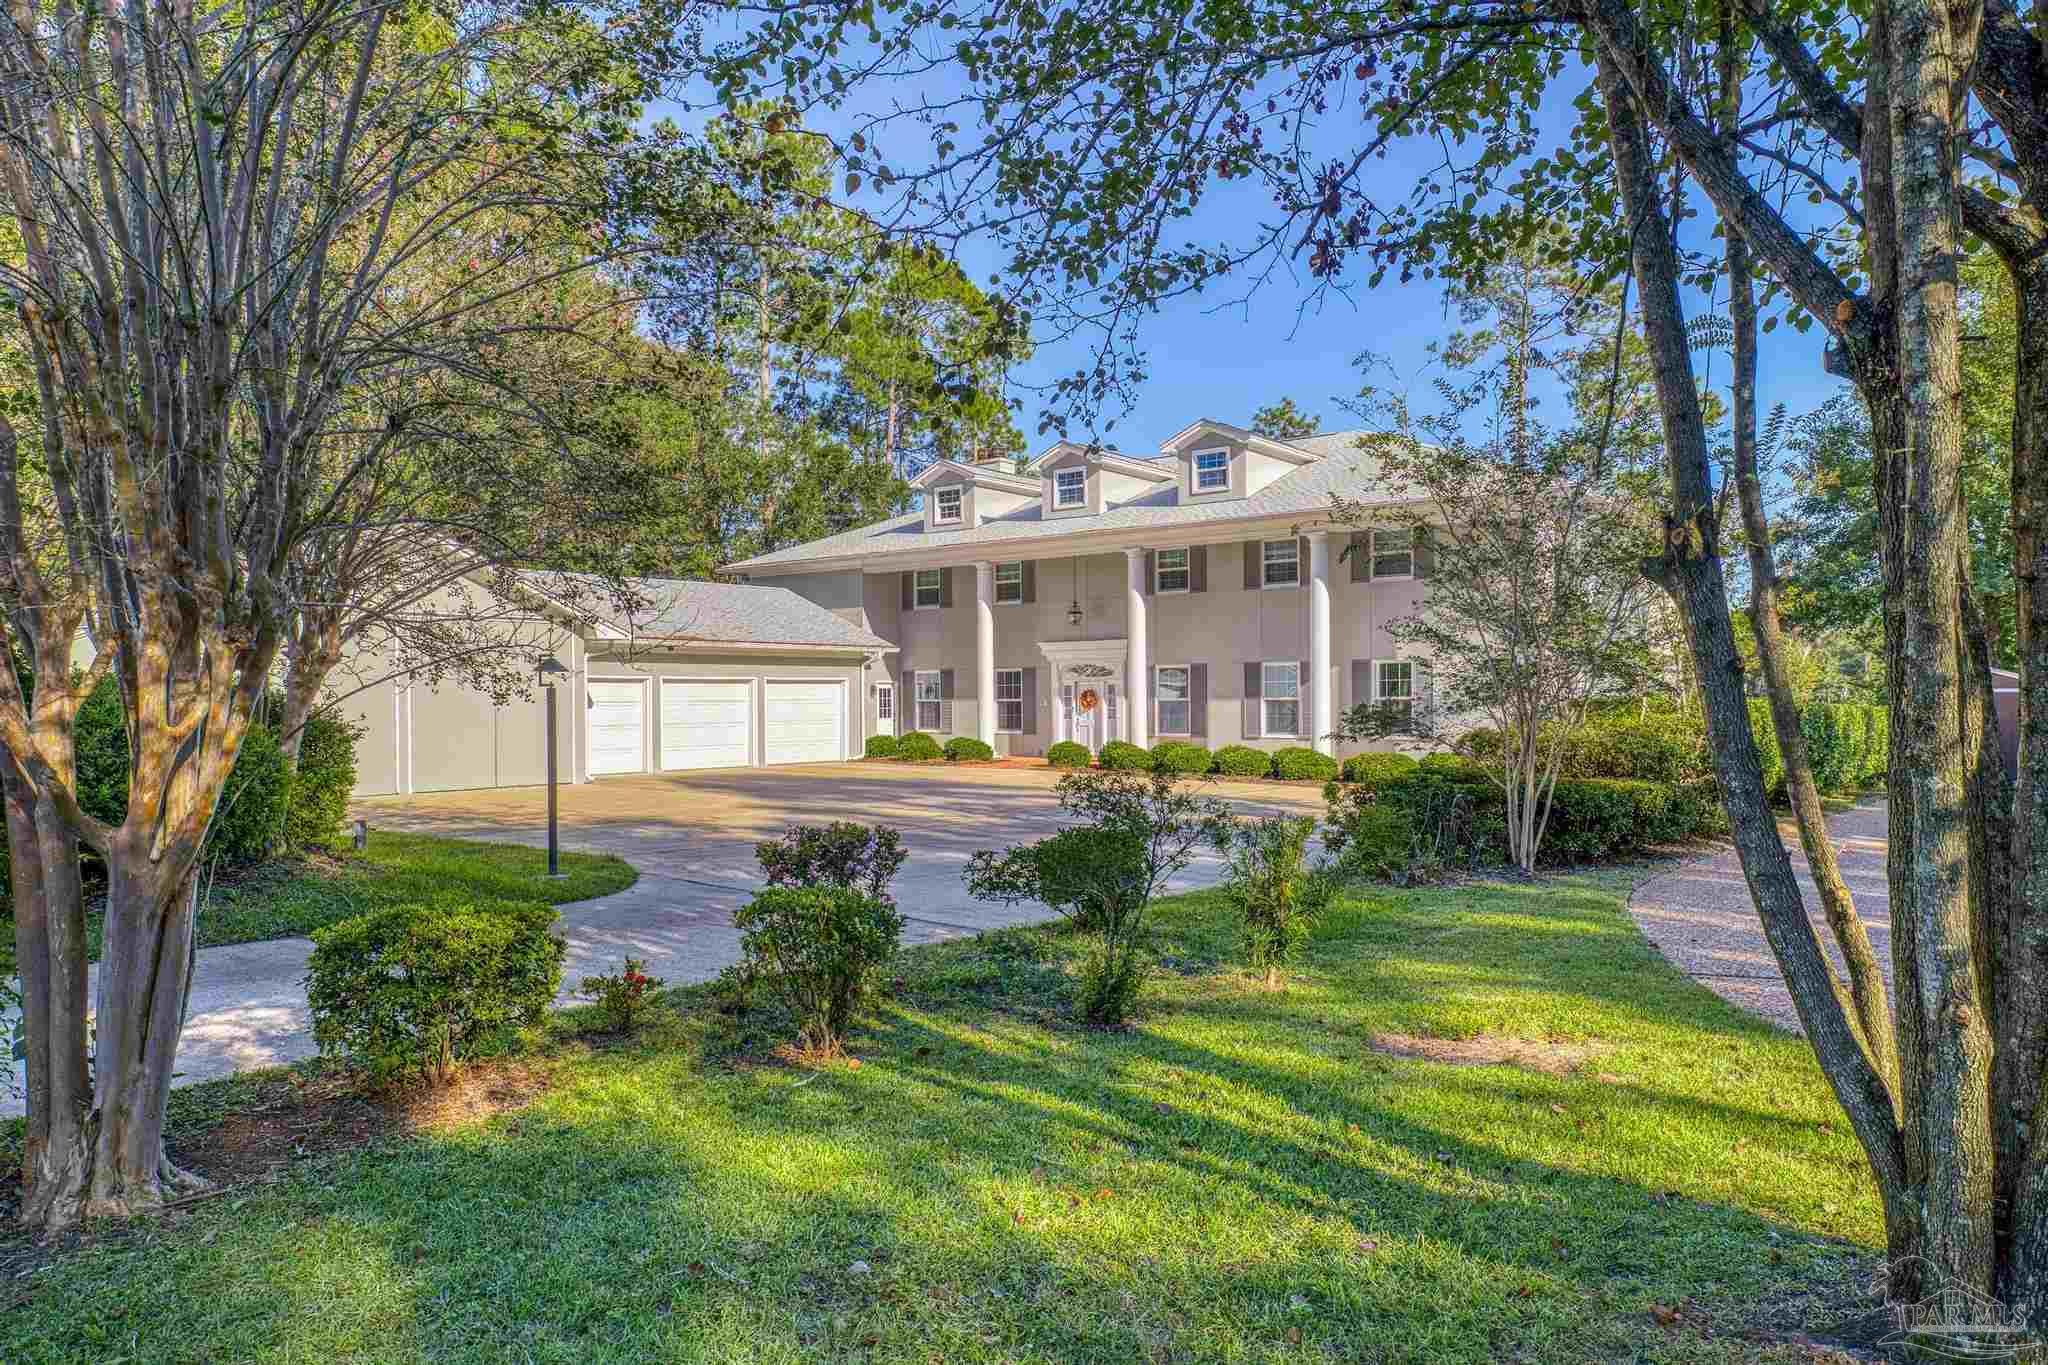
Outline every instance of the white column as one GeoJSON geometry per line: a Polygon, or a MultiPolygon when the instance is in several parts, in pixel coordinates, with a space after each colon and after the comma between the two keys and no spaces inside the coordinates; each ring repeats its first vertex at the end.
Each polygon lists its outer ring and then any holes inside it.
{"type": "Polygon", "coordinates": [[[996,716],[995,687],[993,595],[994,589],[994,562],[977,562],[975,566],[976,596],[975,612],[976,634],[977,736],[985,743],[994,745],[996,716]]]}
{"type": "Polygon", "coordinates": [[[1334,729],[1334,689],[1330,682],[1331,656],[1330,558],[1327,531],[1310,531],[1308,535],[1310,550],[1309,623],[1311,677],[1306,682],[1310,689],[1312,724],[1312,745],[1319,753],[1334,754],[1336,742],[1330,737],[1334,729]]]}
{"type": "Polygon", "coordinates": [[[1141,747],[1148,746],[1149,692],[1148,604],[1145,588],[1146,551],[1142,548],[1127,548],[1125,552],[1127,563],[1127,656],[1125,690],[1126,727],[1130,742],[1141,747]]]}

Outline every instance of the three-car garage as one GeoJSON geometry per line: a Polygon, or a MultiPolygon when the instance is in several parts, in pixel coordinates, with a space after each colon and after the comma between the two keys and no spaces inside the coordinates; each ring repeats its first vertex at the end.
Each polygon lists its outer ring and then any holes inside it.
{"type": "Polygon", "coordinates": [[[858,753],[849,726],[849,678],[750,676],[601,676],[602,662],[595,662],[587,686],[588,755],[590,775],[709,769],[840,761],[858,753]]]}

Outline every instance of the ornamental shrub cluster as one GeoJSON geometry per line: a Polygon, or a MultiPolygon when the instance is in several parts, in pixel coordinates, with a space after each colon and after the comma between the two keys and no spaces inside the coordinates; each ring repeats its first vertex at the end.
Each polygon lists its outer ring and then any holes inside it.
{"type": "Polygon", "coordinates": [[[1047,761],[1051,766],[1061,768],[1088,768],[1094,759],[1086,746],[1074,741],[1059,741],[1049,747],[1046,754],[1047,761]]]}
{"type": "Polygon", "coordinates": [[[1124,741],[1114,740],[1102,745],[1098,753],[1098,760],[1102,768],[1115,771],[1148,771],[1152,766],[1152,756],[1146,748],[1124,741]]]}
{"type": "Polygon", "coordinates": [[[1285,780],[1307,780],[1327,782],[1339,777],[1340,766],[1335,758],[1304,746],[1288,746],[1275,751],[1272,761],[1272,776],[1285,780]]]}
{"type": "Polygon", "coordinates": [[[991,745],[975,737],[959,736],[948,740],[943,747],[943,756],[947,762],[984,762],[992,760],[995,755],[991,745]]]}
{"type": "Polygon", "coordinates": [[[1257,777],[1267,776],[1271,769],[1271,754],[1246,745],[1227,745],[1215,752],[1215,771],[1224,776],[1257,777]]]}
{"type": "Polygon", "coordinates": [[[895,735],[878,735],[869,736],[864,745],[864,757],[876,759],[892,759],[898,756],[899,748],[899,740],[895,735]]]}
{"type": "Polygon", "coordinates": [[[520,902],[452,902],[393,906],[316,930],[305,982],[317,1042],[323,1054],[342,1058],[383,1081],[414,1073],[438,1084],[448,1083],[458,1066],[516,1031],[539,1026],[559,987],[566,944],[551,931],[558,916],[552,905],[520,902]]]}
{"type": "Polygon", "coordinates": [[[943,752],[937,740],[927,733],[914,731],[905,734],[898,740],[895,757],[905,761],[922,762],[936,761],[942,758],[943,752]]]}
{"type": "Polygon", "coordinates": [[[1151,754],[1153,768],[1158,771],[1181,775],[1198,775],[1210,772],[1214,764],[1214,757],[1208,747],[1188,741],[1166,740],[1153,747],[1151,754]]]}

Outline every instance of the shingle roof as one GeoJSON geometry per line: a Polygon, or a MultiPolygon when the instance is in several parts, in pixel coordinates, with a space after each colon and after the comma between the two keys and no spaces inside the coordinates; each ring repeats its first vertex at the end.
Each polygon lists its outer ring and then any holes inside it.
{"type": "MultiPolygon", "coordinates": [[[[616,587],[585,575],[571,576],[585,591],[578,600],[582,610],[635,639],[675,642],[832,647],[851,649],[892,649],[891,643],[789,590],[775,586],[661,578],[633,579],[622,585],[635,600],[622,608],[616,587]]],[[[537,590],[559,598],[565,575],[534,576],[537,590]]]]}
{"type": "Polygon", "coordinates": [[[1364,502],[1400,502],[1407,496],[1399,487],[1383,482],[1373,453],[1358,443],[1374,433],[1351,431],[1322,434],[1286,443],[1320,458],[1293,470],[1247,498],[1180,502],[1177,484],[1156,488],[1093,516],[1046,519],[1038,505],[1030,505],[972,528],[929,532],[919,511],[728,565],[728,571],[747,572],[796,567],[815,561],[916,552],[929,553],[983,545],[1008,545],[1040,540],[1054,541],[1089,532],[1150,528],[1192,528],[1233,521],[1301,515],[1328,510],[1333,492],[1364,502]]]}

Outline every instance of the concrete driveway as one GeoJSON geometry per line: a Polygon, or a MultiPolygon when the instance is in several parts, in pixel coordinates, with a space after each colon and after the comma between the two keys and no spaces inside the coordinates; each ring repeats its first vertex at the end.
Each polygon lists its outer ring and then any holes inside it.
{"type": "MultiPolygon", "coordinates": [[[[965,895],[960,872],[973,853],[1039,838],[1059,827],[1053,773],[1043,768],[945,768],[856,763],[608,778],[559,790],[563,849],[618,854],[636,867],[640,880],[621,893],[563,906],[560,929],[569,945],[561,1004],[585,974],[613,969],[625,954],[647,959],[651,973],[675,985],[708,980],[739,956],[732,914],[761,883],[753,846],[795,824],[850,820],[899,828],[910,856],[892,888],[907,923],[905,943],[928,943],[1051,916],[1043,906],[1007,907],[979,904],[965,895]]],[[[203,949],[198,958],[188,1023],[180,1045],[178,1085],[315,1055],[301,980],[312,944],[304,938],[203,949]]],[[[541,846],[545,841],[545,789],[517,788],[363,800],[354,809],[375,827],[541,846]]],[[[1212,790],[1243,813],[1320,813],[1317,787],[1218,782],[1212,790]]],[[[1207,853],[1173,884],[1181,891],[1215,883],[1221,864],[1207,853]]],[[[20,1112],[20,1101],[0,1094],[0,1115],[20,1112]]]]}

